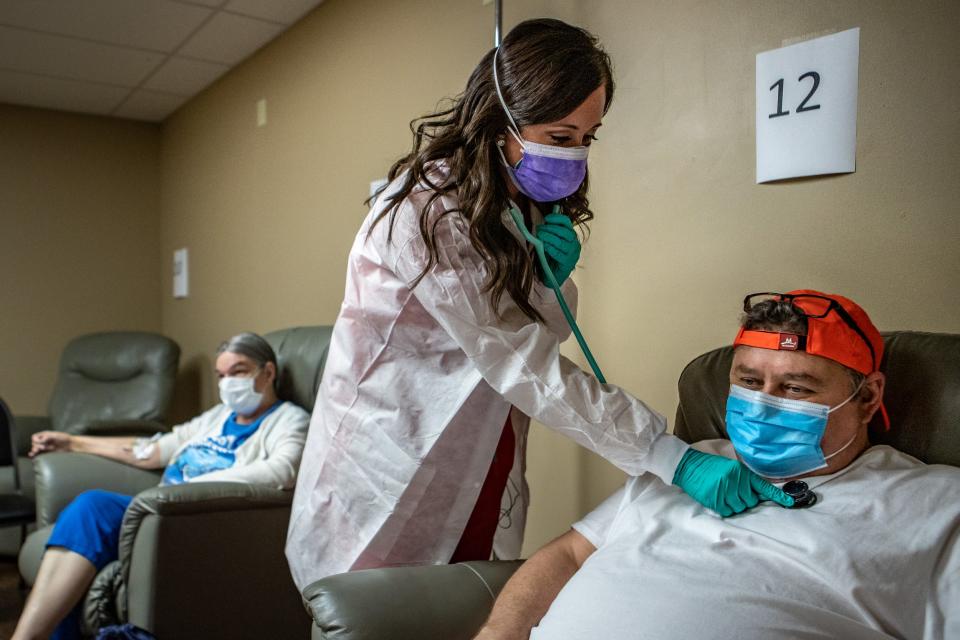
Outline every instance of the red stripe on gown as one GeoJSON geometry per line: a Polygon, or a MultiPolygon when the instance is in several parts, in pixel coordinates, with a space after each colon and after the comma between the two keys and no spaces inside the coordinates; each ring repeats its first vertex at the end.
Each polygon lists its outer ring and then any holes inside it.
{"type": "Polygon", "coordinates": [[[500,517],[501,501],[514,460],[515,450],[515,437],[509,413],[492,461],[476,503],[450,563],[477,560],[490,560],[494,537],[500,517]]]}

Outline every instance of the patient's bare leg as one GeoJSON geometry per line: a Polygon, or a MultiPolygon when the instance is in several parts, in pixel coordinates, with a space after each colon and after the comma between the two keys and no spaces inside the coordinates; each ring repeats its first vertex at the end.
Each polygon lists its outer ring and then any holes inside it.
{"type": "Polygon", "coordinates": [[[47,549],[41,562],[36,581],[30,593],[11,640],[30,640],[48,638],[58,624],[71,610],[83,596],[96,574],[95,566],[87,559],[78,553],[59,547],[52,547],[47,549]]]}

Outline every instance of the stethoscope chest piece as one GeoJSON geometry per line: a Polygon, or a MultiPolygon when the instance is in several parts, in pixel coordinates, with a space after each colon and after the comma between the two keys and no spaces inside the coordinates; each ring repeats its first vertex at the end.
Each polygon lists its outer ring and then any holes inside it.
{"type": "Polygon", "coordinates": [[[805,508],[810,507],[816,504],[818,500],[817,494],[808,487],[807,483],[801,480],[795,480],[787,482],[783,485],[782,490],[794,499],[794,504],[792,508],[805,508]]]}

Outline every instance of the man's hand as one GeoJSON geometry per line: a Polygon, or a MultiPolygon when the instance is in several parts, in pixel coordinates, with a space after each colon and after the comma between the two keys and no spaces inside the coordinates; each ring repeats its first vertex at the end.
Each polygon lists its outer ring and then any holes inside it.
{"type": "Polygon", "coordinates": [[[32,435],[31,440],[31,448],[27,455],[32,458],[40,454],[58,451],[72,451],[72,437],[69,433],[54,431],[41,431],[32,435]]]}

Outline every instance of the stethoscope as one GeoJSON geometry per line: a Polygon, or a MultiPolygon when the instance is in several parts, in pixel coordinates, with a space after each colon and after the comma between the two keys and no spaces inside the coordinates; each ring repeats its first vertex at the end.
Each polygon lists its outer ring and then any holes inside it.
{"type": "Polygon", "coordinates": [[[810,507],[816,504],[818,500],[818,496],[814,491],[810,489],[806,482],[799,480],[793,480],[783,484],[782,491],[794,499],[794,503],[791,508],[797,509],[810,507]]]}
{"type": "Polygon", "coordinates": [[[554,291],[565,318],[595,376],[602,383],[607,383],[577,324],[575,319],[566,302],[561,292],[561,288],[548,264],[542,241],[531,234],[525,225],[522,213],[515,207],[511,207],[509,211],[515,223],[526,240],[533,246],[541,267],[546,278],[548,286],[554,291]]]}
{"type": "MultiPolygon", "coordinates": [[[[531,234],[525,225],[522,213],[515,207],[511,207],[509,211],[516,225],[526,240],[533,246],[539,262],[550,288],[554,291],[565,318],[594,374],[601,383],[607,383],[576,322],[561,292],[561,288],[548,264],[542,241],[531,234]]],[[[794,499],[793,509],[811,507],[817,503],[818,499],[817,494],[810,489],[806,482],[799,480],[792,480],[783,485],[782,490],[794,499]]]]}

